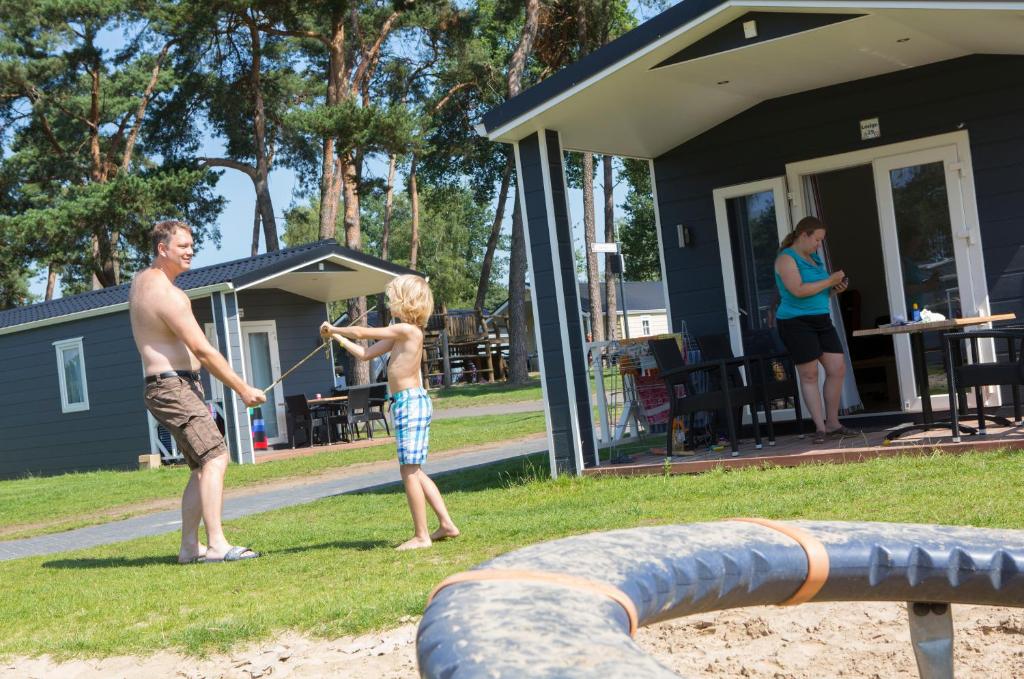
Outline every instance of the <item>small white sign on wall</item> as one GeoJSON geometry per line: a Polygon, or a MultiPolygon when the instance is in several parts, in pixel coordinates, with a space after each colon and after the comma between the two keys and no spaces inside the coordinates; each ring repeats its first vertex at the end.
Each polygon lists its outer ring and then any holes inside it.
{"type": "Polygon", "coordinates": [[[862,140],[876,139],[881,137],[879,118],[875,118],[865,119],[860,121],[860,131],[862,140]]]}

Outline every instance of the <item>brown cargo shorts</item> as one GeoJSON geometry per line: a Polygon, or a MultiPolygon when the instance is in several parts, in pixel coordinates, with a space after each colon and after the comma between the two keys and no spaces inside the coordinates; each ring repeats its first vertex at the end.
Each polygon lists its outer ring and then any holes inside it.
{"type": "Polygon", "coordinates": [[[197,469],[216,457],[227,454],[227,446],[205,403],[202,384],[184,377],[168,377],[146,384],[143,401],[151,414],[170,432],[191,469],[197,469]]]}

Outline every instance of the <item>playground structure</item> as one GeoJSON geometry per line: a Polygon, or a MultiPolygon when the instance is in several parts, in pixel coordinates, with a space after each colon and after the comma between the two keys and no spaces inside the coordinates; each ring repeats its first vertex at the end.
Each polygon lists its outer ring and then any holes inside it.
{"type": "Polygon", "coordinates": [[[424,383],[431,387],[450,386],[455,383],[480,382],[493,382],[504,378],[507,373],[506,362],[508,347],[507,316],[477,314],[474,310],[450,310],[443,305],[430,317],[424,337],[423,369],[424,383]]]}
{"type": "Polygon", "coordinates": [[[443,581],[432,593],[417,633],[417,654],[422,677],[460,679],[482,677],[677,677],[643,651],[632,638],[638,626],[702,612],[750,606],[849,601],[907,601],[911,640],[922,679],[953,677],[953,635],[951,603],[1024,607],[1024,531],[907,524],[738,519],[721,522],[629,529],[571,537],[535,545],[506,554],[443,581]]]}

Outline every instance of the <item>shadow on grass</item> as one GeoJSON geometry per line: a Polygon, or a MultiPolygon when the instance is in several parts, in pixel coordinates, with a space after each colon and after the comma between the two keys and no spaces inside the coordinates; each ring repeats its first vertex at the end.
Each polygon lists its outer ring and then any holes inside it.
{"type": "MultiPolygon", "coordinates": [[[[438,486],[442,494],[457,492],[476,492],[517,486],[536,481],[546,481],[549,477],[549,465],[547,451],[498,462],[494,462],[462,470],[429,474],[438,486]]],[[[339,495],[404,495],[404,487],[401,482],[394,482],[364,490],[343,493],[339,495]]]]}
{"type": "MultiPolygon", "coordinates": [[[[121,557],[62,559],[44,562],[41,567],[51,569],[94,569],[117,568],[133,568],[157,565],[211,566],[225,562],[217,562],[185,564],[178,564],[176,555],[147,556],[131,558],[121,557]]],[[[262,552],[264,556],[273,555],[280,555],[328,549],[359,551],[367,551],[378,548],[395,546],[390,542],[381,540],[363,540],[359,541],[337,541],[308,545],[300,545],[283,549],[262,552]]],[[[247,562],[253,559],[242,559],[247,562]]]]}

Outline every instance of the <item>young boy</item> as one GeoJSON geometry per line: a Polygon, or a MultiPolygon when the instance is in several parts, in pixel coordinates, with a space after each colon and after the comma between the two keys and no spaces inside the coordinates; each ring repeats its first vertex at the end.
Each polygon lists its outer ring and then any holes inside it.
{"type": "Polygon", "coordinates": [[[456,537],[461,533],[451,519],[437,486],[420,468],[426,460],[432,409],[430,398],[422,385],[420,368],[423,345],[423,330],[433,310],[433,297],[426,280],[416,275],[401,275],[390,282],[386,289],[389,309],[396,322],[383,328],[353,326],[337,327],[325,322],[319,330],[323,337],[333,337],[355,358],[366,361],[390,351],[388,380],[401,474],[414,524],[414,536],[396,548],[402,550],[430,547],[433,541],[456,537]],[[428,532],[425,502],[429,503],[441,525],[432,534],[428,532]],[[352,340],[377,339],[374,344],[366,348],[352,340]]]}

